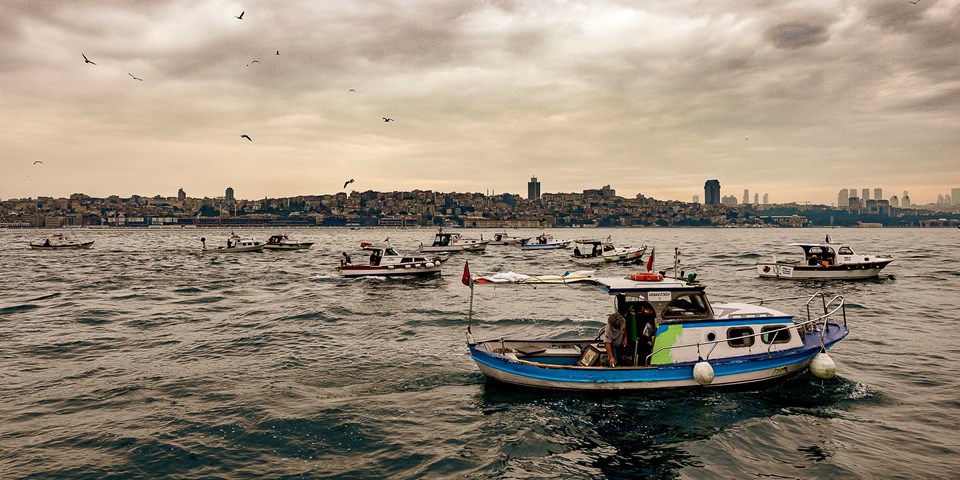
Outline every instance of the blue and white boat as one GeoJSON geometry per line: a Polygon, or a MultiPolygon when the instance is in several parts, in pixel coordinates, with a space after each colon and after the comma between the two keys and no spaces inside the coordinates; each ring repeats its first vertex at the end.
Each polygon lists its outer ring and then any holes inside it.
{"type": "Polygon", "coordinates": [[[642,312],[644,307],[652,307],[655,327],[652,346],[647,353],[628,344],[626,351],[638,353],[610,368],[600,336],[593,338],[512,339],[499,337],[476,342],[468,326],[467,341],[471,356],[486,376],[506,383],[537,388],[582,391],[613,390],[623,391],[688,387],[712,387],[738,385],[782,379],[809,370],[818,377],[831,378],[837,369],[825,351],[848,334],[843,296],[828,298],[821,294],[748,303],[709,303],[703,286],[695,282],[652,276],[650,280],[637,281],[629,278],[598,278],[595,283],[615,299],[613,309],[627,317],[627,338],[638,339],[638,322],[631,312],[642,312]],[[772,301],[800,303],[805,313],[801,318],[765,306],[772,301]]]}

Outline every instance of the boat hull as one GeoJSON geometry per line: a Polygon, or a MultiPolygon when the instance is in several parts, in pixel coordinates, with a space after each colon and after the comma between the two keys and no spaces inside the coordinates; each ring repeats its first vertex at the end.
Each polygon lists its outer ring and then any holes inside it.
{"type": "Polygon", "coordinates": [[[431,253],[446,253],[469,252],[484,252],[488,243],[484,242],[483,243],[467,244],[443,246],[433,246],[421,245],[419,249],[420,252],[431,253]]]}
{"type": "Polygon", "coordinates": [[[238,253],[259,252],[265,249],[263,245],[256,245],[258,246],[238,247],[220,247],[212,249],[204,249],[203,252],[214,253],[238,253]]]}
{"type": "Polygon", "coordinates": [[[308,249],[312,247],[313,243],[301,243],[297,244],[265,244],[264,247],[265,250],[301,250],[308,249]]]}
{"type": "MultiPolygon", "coordinates": [[[[565,366],[536,364],[511,359],[478,346],[485,343],[497,343],[492,341],[468,344],[471,355],[481,371],[488,377],[505,383],[533,388],[574,391],[629,391],[704,387],[695,380],[693,372],[696,362],[689,362],[641,367],[620,367],[616,368],[565,366]]],[[[818,334],[811,334],[805,339],[803,347],[767,354],[718,359],[708,361],[714,370],[714,381],[705,387],[735,386],[779,380],[801,373],[807,369],[813,359],[821,350],[818,334]]],[[[829,324],[822,346],[829,348],[848,334],[847,328],[839,324],[829,324]]],[[[529,342],[548,344],[570,344],[578,342],[566,339],[529,342]]],[[[581,342],[589,343],[593,339],[585,339],[581,342]]]]}
{"type": "Polygon", "coordinates": [[[30,244],[31,249],[38,250],[67,250],[90,249],[95,241],[85,242],[76,244],[56,245],[30,244]]]}
{"type": "Polygon", "coordinates": [[[414,267],[409,265],[384,267],[376,266],[346,265],[337,268],[341,275],[349,278],[371,276],[387,277],[406,276],[428,276],[439,275],[441,272],[441,265],[435,265],[431,267],[421,266],[414,267]]]}
{"type": "Polygon", "coordinates": [[[635,262],[640,260],[644,252],[643,250],[630,251],[632,252],[619,253],[611,255],[588,257],[580,256],[582,257],[573,256],[572,260],[576,263],[584,265],[600,265],[608,263],[622,263],[635,262]]]}
{"type": "Polygon", "coordinates": [[[522,244],[521,247],[524,250],[535,250],[558,249],[566,248],[571,244],[570,240],[565,242],[558,242],[542,244],[532,244],[530,243],[522,244]]]}
{"type": "Polygon", "coordinates": [[[795,279],[866,279],[878,277],[880,272],[890,261],[836,265],[830,266],[815,266],[801,265],[794,263],[757,263],[757,273],[762,278],[795,279]]]}

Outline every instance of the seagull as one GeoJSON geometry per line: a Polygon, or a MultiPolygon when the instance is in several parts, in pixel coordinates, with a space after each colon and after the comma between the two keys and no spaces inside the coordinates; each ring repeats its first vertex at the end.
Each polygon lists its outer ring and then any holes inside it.
{"type": "Polygon", "coordinates": [[[349,179],[351,180],[346,181],[343,186],[344,189],[350,184],[354,182],[355,180],[353,179],[349,179]]]}
{"type": "Polygon", "coordinates": [[[394,119],[386,117],[382,117],[384,122],[389,122],[394,121],[394,119]]]}
{"type": "Polygon", "coordinates": [[[81,53],[85,61],[85,63],[94,64],[92,65],[97,65],[96,63],[89,60],[85,55],[86,54],[81,53]]]}
{"type": "Polygon", "coordinates": [[[34,161],[33,164],[35,165],[39,163],[39,164],[43,164],[43,162],[38,160],[36,161],[34,161]]]}
{"type": "Polygon", "coordinates": [[[256,63],[260,63],[260,61],[258,60],[253,60],[251,63],[251,64],[256,63]]]}
{"type": "Polygon", "coordinates": [[[245,11],[242,11],[240,15],[234,17],[240,20],[242,20],[244,15],[245,11]]]}
{"type": "Polygon", "coordinates": [[[909,3],[916,5],[919,1],[920,0],[910,1],[908,0],[909,3]]]}
{"type": "Polygon", "coordinates": [[[356,90],[354,89],[350,89],[349,92],[356,92],[356,90]]]}
{"type": "Polygon", "coordinates": [[[128,75],[132,77],[134,80],[143,81],[142,78],[139,78],[135,76],[131,73],[128,72],[128,75]]]}
{"type": "Polygon", "coordinates": [[[243,134],[239,136],[248,140],[248,141],[252,141],[251,137],[245,134],[243,134]]]}

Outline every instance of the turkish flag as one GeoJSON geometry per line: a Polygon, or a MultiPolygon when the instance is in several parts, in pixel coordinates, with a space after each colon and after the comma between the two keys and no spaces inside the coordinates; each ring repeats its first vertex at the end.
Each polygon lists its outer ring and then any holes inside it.
{"type": "Polygon", "coordinates": [[[655,248],[654,246],[651,250],[647,264],[646,268],[648,273],[649,272],[653,271],[653,267],[655,248]]]}
{"type": "Polygon", "coordinates": [[[466,286],[470,286],[472,289],[472,281],[468,265],[468,261],[465,261],[464,269],[461,281],[466,286]]]}

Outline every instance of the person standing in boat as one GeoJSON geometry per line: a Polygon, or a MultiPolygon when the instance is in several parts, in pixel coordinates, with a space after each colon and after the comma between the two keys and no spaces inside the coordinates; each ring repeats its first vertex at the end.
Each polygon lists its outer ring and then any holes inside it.
{"type": "Polygon", "coordinates": [[[610,367],[616,367],[620,360],[627,343],[627,339],[625,330],[626,320],[620,313],[613,313],[608,316],[608,321],[604,331],[604,339],[610,367]]]}
{"type": "Polygon", "coordinates": [[[639,316],[638,329],[639,329],[637,359],[639,365],[646,365],[647,357],[652,353],[655,333],[656,333],[655,320],[656,317],[654,311],[650,305],[643,305],[639,316]]]}

